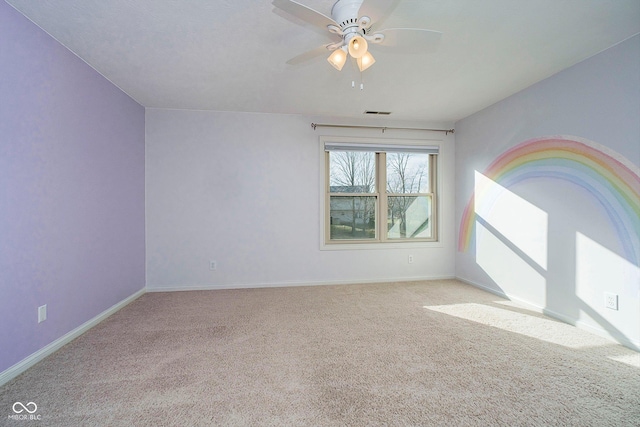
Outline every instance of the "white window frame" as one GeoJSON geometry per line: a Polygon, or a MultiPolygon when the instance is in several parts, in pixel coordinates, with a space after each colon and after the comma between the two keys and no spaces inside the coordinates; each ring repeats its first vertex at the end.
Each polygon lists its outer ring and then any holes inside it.
{"type": "MultiPolygon", "coordinates": [[[[442,177],[442,159],[437,159],[435,172],[431,178],[435,180],[435,189],[432,198],[433,237],[428,239],[388,239],[383,235],[374,241],[368,240],[329,240],[329,169],[328,158],[325,148],[325,144],[346,144],[362,144],[370,146],[378,145],[385,147],[392,153],[391,147],[405,148],[410,147],[422,148],[426,147],[436,147],[441,154],[443,140],[424,139],[378,138],[365,138],[330,136],[319,136],[320,177],[319,181],[320,207],[320,250],[342,250],[383,249],[417,247],[442,247],[440,236],[441,213],[442,177]]],[[[376,227],[379,227],[380,205],[380,197],[387,197],[386,188],[376,188],[377,192],[368,194],[368,196],[377,196],[378,204],[376,211],[376,227]]],[[[380,165],[377,165],[377,173],[380,174],[380,165]]],[[[386,184],[386,177],[382,177],[386,184]]]]}

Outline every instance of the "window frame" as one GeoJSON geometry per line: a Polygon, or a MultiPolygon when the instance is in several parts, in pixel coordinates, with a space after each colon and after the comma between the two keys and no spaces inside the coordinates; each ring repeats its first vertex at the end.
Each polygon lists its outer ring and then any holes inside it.
{"type": "Polygon", "coordinates": [[[369,249],[380,249],[418,247],[440,247],[440,197],[442,186],[440,161],[442,140],[422,139],[401,139],[340,137],[334,136],[320,136],[319,146],[321,162],[320,193],[320,236],[321,250],[369,249]],[[330,152],[325,149],[326,143],[331,144],[359,144],[369,146],[380,146],[388,150],[375,151],[376,188],[375,192],[363,194],[357,193],[330,193],[330,152]],[[439,154],[430,155],[429,166],[430,193],[407,193],[401,194],[387,193],[386,158],[387,153],[393,153],[393,146],[406,149],[413,147],[419,148],[432,147],[437,147],[439,154]],[[330,239],[330,201],[331,196],[355,197],[360,196],[376,198],[375,223],[376,239],[330,239]],[[431,224],[432,236],[428,238],[388,238],[387,220],[388,216],[388,196],[431,196],[431,224]]]}

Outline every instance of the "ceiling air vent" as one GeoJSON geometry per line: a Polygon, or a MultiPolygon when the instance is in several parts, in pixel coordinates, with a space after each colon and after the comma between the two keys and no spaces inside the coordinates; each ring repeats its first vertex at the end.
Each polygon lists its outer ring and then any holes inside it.
{"type": "Polygon", "coordinates": [[[363,113],[366,115],[390,115],[391,113],[392,112],[378,111],[370,111],[368,110],[363,113]]]}

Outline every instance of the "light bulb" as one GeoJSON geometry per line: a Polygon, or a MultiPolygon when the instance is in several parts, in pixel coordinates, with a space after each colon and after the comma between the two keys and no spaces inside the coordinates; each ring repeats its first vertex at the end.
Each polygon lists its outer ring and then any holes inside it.
{"type": "Polygon", "coordinates": [[[343,67],[347,58],[347,52],[346,47],[339,48],[341,49],[336,49],[327,59],[330,64],[340,72],[343,67]]]}
{"type": "Polygon", "coordinates": [[[349,46],[348,50],[350,55],[355,58],[359,58],[365,55],[367,52],[368,45],[366,40],[362,36],[358,35],[354,37],[349,41],[349,46]]]}
{"type": "Polygon", "coordinates": [[[358,67],[361,72],[367,69],[372,65],[375,63],[375,59],[371,54],[370,52],[366,52],[361,58],[357,58],[357,63],[358,67]]]}

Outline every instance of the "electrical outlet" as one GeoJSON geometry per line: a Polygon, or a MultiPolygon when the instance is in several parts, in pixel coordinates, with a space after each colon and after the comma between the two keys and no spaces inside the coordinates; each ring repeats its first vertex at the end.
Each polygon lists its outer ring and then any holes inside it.
{"type": "Polygon", "coordinates": [[[215,261],[210,261],[209,264],[209,268],[212,272],[213,271],[217,269],[217,262],[215,261]]]}
{"type": "Polygon", "coordinates": [[[605,297],[605,307],[614,310],[618,310],[618,295],[616,294],[606,292],[604,293],[605,297]]]}
{"type": "Polygon", "coordinates": [[[46,304],[39,307],[38,308],[38,323],[40,323],[46,320],[47,318],[47,306],[46,304]]]}
{"type": "Polygon", "coordinates": [[[414,258],[413,255],[409,255],[408,258],[408,263],[411,264],[414,262],[414,258]]]}

